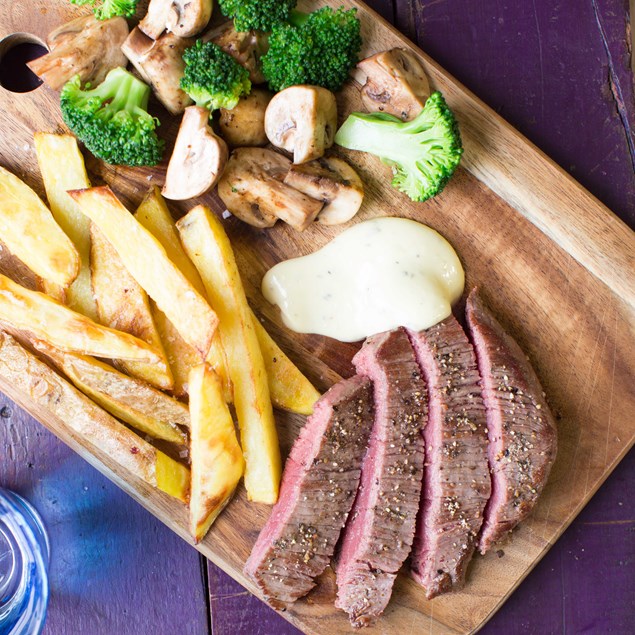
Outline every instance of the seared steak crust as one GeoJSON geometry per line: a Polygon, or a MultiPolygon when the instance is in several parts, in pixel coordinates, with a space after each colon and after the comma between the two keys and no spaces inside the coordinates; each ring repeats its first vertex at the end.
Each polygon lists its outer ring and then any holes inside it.
{"type": "Polygon", "coordinates": [[[422,429],[426,422],[427,410],[426,387],[405,329],[400,329],[370,337],[353,360],[358,373],[373,380],[375,419],[368,452],[363,464],[359,491],[346,528],[336,569],[338,590],[336,606],[345,610],[356,627],[371,624],[383,611],[388,603],[397,573],[409,553],[413,538],[420,497],[424,455],[422,429]]]}
{"type": "Polygon", "coordinates": [[[353,503],[359,482],[362,459],[366,450],[373,421],[372,390],[370,380],[356,376],[335,385],[319,400],[293,447],[286,464],[279,499],[259,537],[245,566],[245,573],[254,580],[270,603],[278,608],[303,596],[315,586],[315,578],[322,573],[328,564],[353,503]]]}
{"type": "Polygon", "coordinates": [[[487,413],[489,444],[489,462],[492,481],[492,495],[485,510],[484,521],[478,549],[483,553],[527,516],[535,504],[546,482],[556,454],[557,436],[555,422],[547,404],[539,381],[529,361],[518,345],[506,332],[485,306],[475,290],[468,297],[466,309],[467,320],[476,352],[483,385],[483,395],[487,413]]]}
{"type": "Polygon", "coordinates": [[[467,566],[473,555],[483,518],[483,511],[491,492],[487,453],[488,441],[486,419],[474,350],[458,322],[451,316],[443,322],[420,333],[409,331],[409,335],[428,386],[429,410],[428,423],[424,432],[426,458],[423,488],[411,561],[411,571],[415,580],[425,587],[428,599],[462,586],[464,582],[467,566]]]}

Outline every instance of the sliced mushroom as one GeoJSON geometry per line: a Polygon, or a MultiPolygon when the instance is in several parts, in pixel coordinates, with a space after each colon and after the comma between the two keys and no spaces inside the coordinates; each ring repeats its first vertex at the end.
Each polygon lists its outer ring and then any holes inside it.
{"type": "Polygon", "coordinates": [[[174,200],[185,200],[201,196],[215,185],[222,173],[228,158],[228,149],[226,143],[214,133],[209,125],[209,111],[203,107],[191,106],[185,110],[171,158],[167,170],[165,183],[162,193],[166,198],[174,200]]]}
{"type": "Polygon", "coordinates": [[[268,143],[264,122],[266,109],[272,97],[272,93],[266,90],[255,88],[245,97],[241,98],[236,106],[232,110],[220,109],[219,124],[221,134],[231,147],[263,146],[268,143]]]}
{"type": "Polygon", "coordinates": [[[261,67],[261,58],[266,51],[266,35],[256,31],[246,32],[238,32],[234,29],[233,22],[229,21],[222,24],[205,34],[202,38],[204,42],[211,40],[248,70],[250,81],[254,84],[262,84],[265,80],[261,67]]]}
{"type": "Polygon", "coordinates": [[[208,24],[212,14],[213,0],[151,0],[146,15],[139,24],[139,28],[149,37],[156,40],[166,30],[180,37],[192,37],[201,32],[208,24]]]}
{"type": "Polygon", "coordinates": [[[293,162],[298,164],[322,157],[326,149],[332,147],[337,125],[337,107],[334,94],[325,88],[305,85],[299,85],[287,88],[275,95],[269,104],[265,116],[265,129],[268,139],[273,145],[293,153],[293,162]]]}
{"type": "Polygon", "coordinates": [[[74,20],[56,29],[49,37],[50,53],[28,63],[29,68],[52,89],[59,90],[73,77],[79,73],[81,84],[89,82],[94,85],[101,83],[110,70],[127,64],[127,60],[121,50],[121,46],[126,39],[129,32],[126,19],[119,17],[104,21],[97,20],[92,14],[74,20]]]}
{"type": "Polygon", "coordinates": [[[414,53],[406,49],[395,48],[387,51],[381,52],[359,62],[358,67],[367,77],[366,83],[361,90],[362,101],[368,110],[372,112],[386,112],[407,121],[414,119],[422,110],[426,100],[430,94],[429,82],[420,61],[414,53]]]}
{"type": "Polygon", "coordinates": [[[316,218],[316,222],[326,225],[335,225],[344,223],[354,217],[359,210],[363,200],[364,190],[362,181],[353,168],[342,159],[335,157],[323,158],[300,165],[292,165],[284,180],[285,184],[289,185],[309,196],[324,202],[324,206],[316,218]]]}
{"type": "Polygon", "coordinates": [[[156,40],[151,39],[136,26],[122,46],[122,51],[134,66],[146,83],[150,84],[156,96],[169,112],[175,115],[181,114],[193,101],[180,87],[180,80],[183,75],[185,66],[182,57],[184,50],[193,44],[194,39],[180,38],[171,33],[165,33],[156,40]]]}
{"type": "Polygon", "coordinates": [[[86,29],[94,28],[95,21],[102,25],[104,23],[97,21],[93,15],[89,14],[76,18],[67,23],[61,25],[49,33],[47,37],[47,42],[48,46],[51,51],[58,47],[66,44],[71,41],[86,29]]]}
{"type": "Polygon", "coordinates": [[[248,224],[261,228],[273,226],[279,218],[300,231],[304,230],[314,219],[323,207],[323,203],[312,198],[287,185],[283,182],[291,164],[290,160],[273,150],[261,148],[237,148],[232,154],[218,185],[218,194],[230,212],[248,224]]]}

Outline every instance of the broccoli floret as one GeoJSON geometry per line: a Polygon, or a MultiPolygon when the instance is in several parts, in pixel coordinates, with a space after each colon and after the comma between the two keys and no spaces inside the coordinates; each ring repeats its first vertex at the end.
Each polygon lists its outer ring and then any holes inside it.
{"type": "Polygon", "coordinates": [[[421,202],[440,193],[450,178],[459,163],[463,150],[457,122],[440,92],[435,92],[428,98],[421,113],[412,121],[404,122],[394,116],[383,113],[354,113],[350,115],[336,134],[335,143],[346,148],[363,151],[376,155],[393,168],[394,175],[392,185],[409,196],[412,200],[421,202]]]}
{"type": "Polygon", "coordinates": [[[95,156],[110,164],[132,166],[154,166],[162,160],[164,142],[157,137],[155,129],[159,124],[158,120],[147,112],[147,106],[150,93],[150,87],[119,66],[110,71],[103,82],[92,90],[88,84],[83,91],[78,74],[63,87],[61,94],[61,110],[65,122],[73,132],[95,156]]]}
{"type": "Polygon", "coordinates": [[[338,90],[347,79],[350,69],[354,67],[358,60],[358,54],[361,48],[360,22],[356,15],[356,8],[347,11],[342,8],[335,10],[325,7],[309,14],[304,14],[297,11],[292,11],[288,22],[275,25],[269,38],[269,50],[262,60],[264,74],[272,90],[279,91],[291,85],[304,84],[320,85],[333,91],[338,90]]]}
{"type": "Polygon", "coordinates": [[[100,20],[106,20],[118,16],[133,17],[139,0],[71,0],[71,3],[78,5],[88,5],[92,6],[96,18],[100,20]]]}
{"type": "Polygon", "coordinates": [[[235,107],[240,97],[249,93],[251,89],[251,84],[248,71],[231,56],[213,42],[202,43],[199,39],[194,45],[186,49],[183,55],[185,66],[184,74],[180,83],[181,88],[194,100],[197,105],[213,110],[221,108],[231,109],[235,107]]]}
{"type": "Polygon", "coordinates": [[[236,31],[243,32],[252,30],[271,31],[275,24],[289,20],[290,11],[296,6],[296,0],[219,0],[219,7],[223,15],[233,19],[236,31]]]}

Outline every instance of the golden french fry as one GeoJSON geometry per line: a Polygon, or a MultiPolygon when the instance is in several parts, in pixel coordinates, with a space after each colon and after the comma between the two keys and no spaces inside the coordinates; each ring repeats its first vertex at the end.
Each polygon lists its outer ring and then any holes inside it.
{"type": "Polygon", "coordinates": [[[140,431],[153,437],[179,444],[185,444],[187,440],[186,434],[177,426],[180,425],[189,427],[190,421],[188,410],[184,404],[155,389],[141,381],[127,376],[108,365],[91,357],[72,353],[67,353],[40,341],[36,341],[32,343],[36,350],[44,354],[58,369],[62,371],[75,386],[110,413],[140,431]]]}
{"type": "Polygon", "coordinates": [[[189,469],[157,449],[156,449],[155,472],[156,484],[157,488],[174,497],[184,502],[189,502],[191,477],[189,469]]]}
{"type": "Polygon", "coordinates": [[[169,258],[178,268],[196,290],[204,297],[206,293],[202,280],[196,268],[183,249],[174,220],[158,187],[153,186],[147,193],[134,215],[141,225],[146,229],[161,243],[169,258]]]}
{"type": "Polygon", "coordinates": [[[80,267],[80,258],[71,241],[57,224],[51,213],[36,193],[16,176],[0,166],[0,236],[9,251],[16,256],[39,277],[55,285],[65,288],[69,286],[78,275],[80,267]]]}
{"type": "Polygon", "coordinates": [[[157,362],[160,358],[151,346],[134,336],[97,324],[85,316],[75,312],[45,294],[29,290],[19,285],[0,273],[0,321],[17,330],[28,332],[34,337],[68,352],[73,352],[105,358],[135,360],[150,362],[157,362]]]}
{"type": "MultiPolygon", "coordinates": [[[[137,220],[161,243],[169,258],[202,296],[206,297],[204,285],[196,269],[184,251],[173,218],[157,186],[151,188],[135,213],[137,220]]],[[[163,324],[164,346],[169,358],[175,380],[175,394],[182,395],[186,390],[189,372],[193,365],[200,363],[200,360],[188,353],[187,348],[191,349],[175,331],[167,318],[159,316],[154,312],[155,322],[163,324]]],[[[218,333],[216,333],[206,360],[211,364],[221,380],[226,401],[232,403],[233,393],[226,366],[226,357],[218,333]]]]}
{"type": "Polygon", "coordinates": [[[253,320],[256,333],[266,368],[271,399],[274,406],[292,412],[309,416],[313,411],[313,405],[321,395],[310,382],[293,363],[272,338],[254,314],[253,320]]]}
{"type": "Polygon", "coordinates": [[[70,135],[61,135],[38,132],[34,136],[36,154],[43,180],[49,205],[54,218],[58,224],[70,239],[78,253],[80,261],[79,273],[67,290],[46,280],[43,289],[50,295],[62,300],[72,309],[92,319],[97,320],[96,304],[92,294],[89,264],[90,239],[89,232],[90,221],[79,209],[67,192],[72,189],[81,189],[90,187],[90,183],[85,167],[84,161],[75,138],[70,135]]]}
{"type": "Polygon", "coordinates": [[[99,458],[111,469],[125,470],[130,474],[152,486],[156,487],[187,503],[189,492],[189,470],[155,448],[106,412],[74,387],[46,364],[16,342],[14,338],[0,331],[0,374],[3,384],[12,388],[7,392],[14,396],[26,395],[60,427],[81,440],[82,445],[99,458]],[[10,390],[17,391],[15,395],[10,390]]]}
{"type": "Polygon", "coordinates": [[[97,305],[100,323],[135,336],[150,344],[161,357],[160,362],[153,364],[121,361],[115,365],[130,375],[143,380],[163,390],[171,390],[175,384],[159,334],[154,321],[147,295],[123,265],[117,253],[99,229],[94,224],[91,228],[91,258],[90,262],[93,291],[97,305]]]}
{"type": "Polygon", "coordinates": [[[160,242],[137,221],[120,202],[108,186],[70,191],[71,197],[78,203],[80,208],[99,228],[117,252],[125,267],[179,331],[183,339],[200,353],[202,359],[207,357],[218,322],[218,318],[207,302],[170,260],[160,242]]]}
{"type": "MultiPolygon", "coordinates": [[[[152,303],[153,316],[165,350],[174,380],[174,387],[172,392],[176,395],[181,397],[187,395],[189,391],[189,374],[191,369],[200,363],[200,357],[196,351],[184,341],[175,328],[163,313],[152,303]]],[[[222,369],[226,374],[226,359],[218,334],[215,334],[209,353],[206,360],[214,369],[219,376],[223,389],[223,394],[226,402],[231,404],[233,397],[232,387],[227,375],[222,379],[219,370],[222,369]]]]}
{"type": "Polygon", "coordinates": [[[202,277],[208,296],[220,319],[219,331],[228,359],[228,371],[234,387],[234,405],[240,429],[243,452],[246,460],[245,483],[249,498],[255,502],[275,503],[278,496],[281,471],[281,459],[264,362],[231,245],[219,220],[205,207],[197,206],[177,223],[183,246],[202,277]]]}
{"type": "Polygon", "coordinates": [[[162,311],[159,310],[155,303],[151,301],[151,307],[153,318],[163,345],[172,374],[174,383],[172,391],[176,396],[182,397],[186,396],[188,392],[189,372],[193,366],[201,363],[199,353],[182,339],[178,332],[162,311]]]}
{"type": "Polygon", "coordinates": [[[244,471],[244,461],[236,435],[232,418],[223,396],[221,382],[209,364],[205,363],[196,366],[190,371],[189,386],[191,429],[191,445],[190,450],[191,468],[190,530],[197,543],[203,538],[218,515],[230,499],[244,471]]]}

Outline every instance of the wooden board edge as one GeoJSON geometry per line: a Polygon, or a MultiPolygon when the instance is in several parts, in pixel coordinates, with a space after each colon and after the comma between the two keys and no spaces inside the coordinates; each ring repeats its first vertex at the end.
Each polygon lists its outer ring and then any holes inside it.
{"type": "Polygon", "coordinates": [[[510,588],[481,623],[470,635],[474,635],[480,631],[491,619],[533,570],[553,546],[570,526],[584,508],[590,501],[618,465],[625,457],[635,445],[635,433],[622,450],[608,466],[594,485],[586,494],[584,499],[579,503],[535,558],[531,561],[522,574],[510,588]]]}
{"type": "Polygon", "coordinates": [[[568,173],[484,102],[446,71],[419,47],[408,39],[380,15],[361,1],[354,0],[353,4],[359,6],[403,44],[415,51],[424,61],[435,88],[441,89],[459,121],[465,148],[462,163],[464,168],[520,213],[602,282],[631,308],[635,308],[635,233],[608,208],[589,192],[568,173]],[[541,187],[548,182],[552,187],[541,187]]]}

